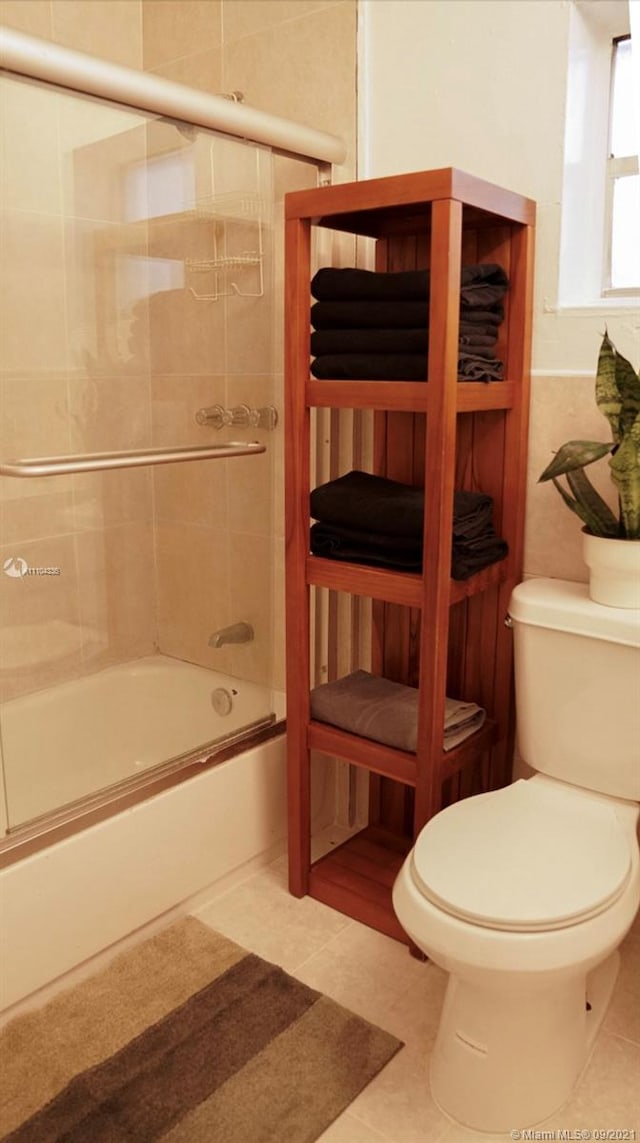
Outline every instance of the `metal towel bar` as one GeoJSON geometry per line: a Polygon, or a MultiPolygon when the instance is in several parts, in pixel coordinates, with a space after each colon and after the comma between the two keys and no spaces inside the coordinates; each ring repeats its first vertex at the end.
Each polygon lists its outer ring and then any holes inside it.
{"type": "Polygon", "coordinates": [[[224,444],[212,444],[204,446],[169,448],[157,448],[135,451],[103,452],[62,456],[13,459],[0,463],[0,475],[22,478],[38,477],[165,464],[189,461],[234,457],[266,452],[266,446],[258,442],[229,442],[224,444]]]}

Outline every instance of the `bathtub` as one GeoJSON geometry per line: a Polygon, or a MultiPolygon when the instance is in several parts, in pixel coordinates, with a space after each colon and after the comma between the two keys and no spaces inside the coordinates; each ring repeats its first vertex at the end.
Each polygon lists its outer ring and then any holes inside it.
{"type": "MultiPolygon", "coordinates": [[[[79,964],[192,898],[217,892],[284,850],[286,832],[285,737],[279,734],[207,769],[192,765],[189,777],[8,865],[0,871],[0,1011],[4,1011],[79,964]]],[[[26,787],[47,784],[35,764],[53,769],[51,744],[74,744],[73,766],[92,776],[95,755],[105,750],[113,782],[126,770],[152,766],[154,757],[167,758],[169,751],[180,752],[201,734],[216,739],[219,725],[233,726],[233,715],[243,724],[256,696],[251,685],[158,655],[53,690],[80,688],[85,699],[81,722],[62,703],[54,715],[51,711],[45,741],[32,711],[46,708],[52,693],[44,691],[27,699],[13,700],[4,707],[23,714],[24,812],[32,813],[40,793],[32,789],[28,808],[26,787]],[[132,716],[132,749],[110,756],[113,726],[121,721],[125,701],[132,716]],[[229,716],[217,716],[211,705],[211,692],[218,687],[238,691],[229,716]],[[29,702],[33,704],[28,722],[24,714],[29,702]],[[149,732],[147,737],[137,737],[142,727],[149,732]],[[180,720],[175,714],[184,703],[180,720]],[[96,699],[90,709],[88,695],[96,699]]],[[[9,749],[17,749],[17,718],[9,717],[9,749]]],[[[265,691],[261,691],[259,714],[265,712],[265,691]]]]}
{"type": "Polygon", "coordinates": [[[155,766],[196,751],[205,755],[246,727],[256,728],[283,717],[284,705],[282,695],[273,695],[266,688],[159,654],[135,660],[4,703],[0,709],[4,769],[10,826],[17,826],[125,780],[134,779],[155,766]]]}

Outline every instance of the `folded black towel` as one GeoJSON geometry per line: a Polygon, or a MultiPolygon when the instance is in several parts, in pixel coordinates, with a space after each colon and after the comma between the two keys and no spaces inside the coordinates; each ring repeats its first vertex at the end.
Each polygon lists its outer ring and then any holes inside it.
{"type": "MultiPolygon", "coordinates": [[[[327,524],[315,523],[310,530],[310,552],[319,557],[418,574],[422,568],[422,541],[411,543],[402,542],[398,538],[374,534],[327,524]]],[[[481,538],[452,543],[450,573],[452,578],[457,581],[463,580],[505,557],[509,550],[506,542],[496,536],[491,528],[490,533],[481,538]]]]}
{"type": "Polygon", "coordinates": [[[459,332],[466,332],[479,331],[490,333],[504,321],[504,308],[500,302],[487,309],[477,309],[461,306],[459,332]]]}
{"type": "Polygon", "coordinates": [[[477,540],[470,543],[454,544],[452,550],[451,573],[452,578],[457,581],[464,580],[491,565],[503,559],[508,553],[508,544],[502,539],[494,535],[489,535],[482,540],[477,540]]]}
{"type": "Polygon", "coordinates": [[[426,354],[428,347],[428,330],[425,324],[422,328],[412,329],[380,329],[376,328],[354,329],[329,329],[312,332],[310,340],[310,352],[314,356],[341,354],[426,354]]]}
{"type": "Polygon", "coordinates": [[[504,380],[504,367],[502,362],[496,359],[488,359],[483,355],[476,352],[466,352],[459,349],[458,358],[458,376],[459,380],[488,382],[504,380]]]}
{"type": "Polygon", "coordinates": [[[398,538],[320,523],[314,523],[310,530],[310,550],[312,554],[326,558],[377,566],[410,572],[420,572],[422,565],[422,540],[417,540],[410,542],[403,541],[398,538]]]}
{"type": "Polygon", "coordinates": [[[427,354],[398,353],[394,354],[370,353],[343,353],[345,354],[323,355],[315,358],[310,367],[312,375],[319,379],[354,380],[370,380],[427,381],[427,354]]]}
{"type": "Polygon", "coordinates": [[[428,305],[426,301],[415,301],[380,302],[372,301],[343,301],[317,302],[311,306],[311,324],[315,330],[342,329],[428,329],[428,305]]]}
{"type": "MultiPolygon", "coordinates": [[[[366,539],[362,533],[399,538],[405,541],[422,541],[424,517],[424,489],[358,470],[353,471],[319,486],[310,493],[310,515],[320,522],[358,531],[360,540],[366,539]]],[[[453,532],[456,540],[470,539],[484,534],[491,528],[493,501],[487,494],[465,490],[454,491],[453,514],[453,532]]]]}
{"type": "MultiPolygon", "coordinates": [[[[408,353],[389,354],[373,353],[367,354],[345,353],[321,355],[311,363],[310,370],[313,376],[319,379],[388,381],[427,381],[428,360],[426,355],[416,355],[408,353]]],[[[492,356],[488,358],[482,355],[460,350],[457,364],[457,376],[460,381],[480,381],[484,382],[499,381],[503,379],[503,364],[492,356]]]]}
{"type": "MultiPolygon", "coordinates": [[[[386,273],[354,268],[326,268],[319,269],[312,280],[311,287],[312,296],[320,301],[356,301],[413,300],[428,299],[430,290],[430,270],[403,271],[386,273]]],[[[484,263],[465,266],[461,268],[461,297],[470,306],[477,306],[482,297],[488,306],[503,297],[508,286],[508,277],[498,264],[484,263]]]]}
{"type": "Polygon", "coordinates": [[[491,497],[485,494],[463,490],[454,492],[453,531],[454,543],[460,543],[471,540],[479,536],[486,536],[489,531],[493,535],[493,501],[491,497]]]}
{"type": "Polygon", "coordinates": [[[348,473],[315,488],[310,495],[310,515],[321,522],[378,534],[421,540],[423,528],[424,508],[424,489],[353,469],[348,473]]]}
{"type": "MultiPolygon", "coordinates": [[[[314,303],[311,307],[311,325],[315,330],[364,329],[402,329],[421,330],[428,329],[429,316],[427,303],[422,301],[390,301],[386,302],[368,301],[324,301],[314,303]]],[[[504,319],[504,307],[498,302],[490,307],[474,309],[466,306],[460,308],[460,331],[492,334],[504,319]],[[467,330],[467,326],[472,326],[472,331],[467,330]]]]}
{"type": "MultiPolygon", "coordinates": [[[[349,354],[426,354],[428,347],[428,328],[418,329],[330,329],[311,332],[310,351],[313,356],[349,354]]],[[[459,338],[459,348],[488,359],[495,359],[495,353],[493,349],[497,340],[497,332],[487,333],[475,333],[462,333],[459,338]]]]}
{"type": "MultiPolygon", "coordinates": [[[[459,338],[458,343],[461,348],[467,347],[476,350],[494,347],[498,337],[497,327],[485,327],[479,326],[475,327],[469,324],[461,322],[459,328],[459,338]]],[[[482,356],[488,356],[491,354],[485,352],[482,356]]]]}

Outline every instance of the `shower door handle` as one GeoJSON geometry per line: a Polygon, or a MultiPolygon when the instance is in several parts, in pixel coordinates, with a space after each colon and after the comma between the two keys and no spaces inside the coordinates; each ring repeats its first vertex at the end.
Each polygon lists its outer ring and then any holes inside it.
{"type": "Polygon", "coordinates": [[[167,448],[155,448],[137,451],[103,452],[62,456],[15,459],[0,463],[0,475],[22,478],[40,477],[136,467],[151,466],[188,461],[229,458],[266,452],[266,445],[258,442],[230,442],[202,446],[167,448]]]}

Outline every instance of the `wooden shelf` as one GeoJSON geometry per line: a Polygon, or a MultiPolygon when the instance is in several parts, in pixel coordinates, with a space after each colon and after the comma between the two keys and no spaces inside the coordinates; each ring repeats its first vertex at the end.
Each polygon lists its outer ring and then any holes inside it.
{"type": "Polygon", "coordinates": [[[317,750],[332,757],[336,757],[411,786],[416,785],[416,755],[390,747],[375,741],[352,734],[326,723],[310,721],[308,731],[308,748],[317,750]]]}
{"type": "Polygon", "coordinates": [[[495,225],[496,219],[532,225],[535,217],[535,204],[522,196],[453,168],[438,169],[294,192],[287,195],[285,201],[286,219],[309,219],[313,224],[372,237],[380,237],[405,231],[416,234],[431,224],[431,204],[439,200],[456,199],[465,204],[467,220],[475,225],[495,225]]]}
{"type": "MultiPolygon", "coordinates": [[[[327,407],[407,412],[428,412],[429,400],[429,382],[318,380],[312,379],[306,383],[306,403],[308,407],[327,407]]],[[[491,382],[468,382],[458,381],[457,386],[457,412],[462,413],[510,409],[513,405],[516,385],[514,381],[491,382]]]]}
{"type": "Polygon", "coordinates": [[[441,808],[462,797],[501,786],[510,780],[513,730],[512,633],[503,625],[511,591],[522,576],[524,497],[526,487],[535,204],[522,196],[451,168],[296,191],[285,196],[285,394],[287,426],[285,437],[288,815],[290,889],[297,897],[306,894],[409,944],[393,913],[390,891],[411,841],[441,808]],[[326,243],[317,233],[318,226],[375,238],[375,272],[428,271],[429,370],[422,381],[328,380],[310,377],[310,282],[326,243]],[[424,490],[424,570],[419,574],[314,556],[309,553],[309,496],[312,488],[352,467],[424,490]],[[397,750],[309,718],[309,696],[322,662],[330,679],[347,672],[349,662],[367,665],[372,674],[401,682],[419,682],[416,753],[397,750]],[[509,283],[495,345],[508,380],[490,383],[458,381],[461,267],[483,263],[502,266],[509,283]],[[311,751],[369,771],[369,828],[311,865],[311,751]],[[509,556],[463,581],[450,578],[455,489],[481,491],[491,498],[495,531],[508,543],[509,556]],[[442,748],[446,696],[458,696],[481,705],[488,716],[482,728],[450,752],[442,748]],[[354,410],[354,414],[311,417],[311,409],[354,410]],[[353,596],[372,600],[371,605],[356,606],[353,596]],[[338,596],[310,592],[310,587],[327,589],[338,596]]]}
{"type": "MultiPolygon", "coordinates": [[[[415,786],[417,779],[417,754],[399,750],[360,736],[355,735],[328,724],[310,720],[308,727],[307,739],[309,748],[361,767],[409,786],[415,786]]],[[[482,727],[458,746],[449,751],[442,750],[439,764],[444,781],[469,765],[494,744],[498,730],[497,724],[492,719],[486,719],[482,727]]]]}
{"type": "MultiPolygon", "coordinates": [[[[423,601],[423,577],[418,574],[398,572],[344,561],[332,560],[310,555],[306,561],[306,581],[310,585],[362,596],[390,603],[394,603],[409,607],[421,608],[423,601]]],[[[484,591],[489,587],[500,584],[506,579],[507,569],[506,561],[502,560],[486,568],[465,580],[450,580],[450,606],[484,591]]]]}
{"type": "Polygon", "coordinates": [[[311,867],[309,879],[309,892],[311,896],[335,909],[408,945],[409,939],[397,920],[392,906],[392,888],[411,843],[409,839],[400,839],[374,827],[368,827],[318,861],[311,867]]]}

